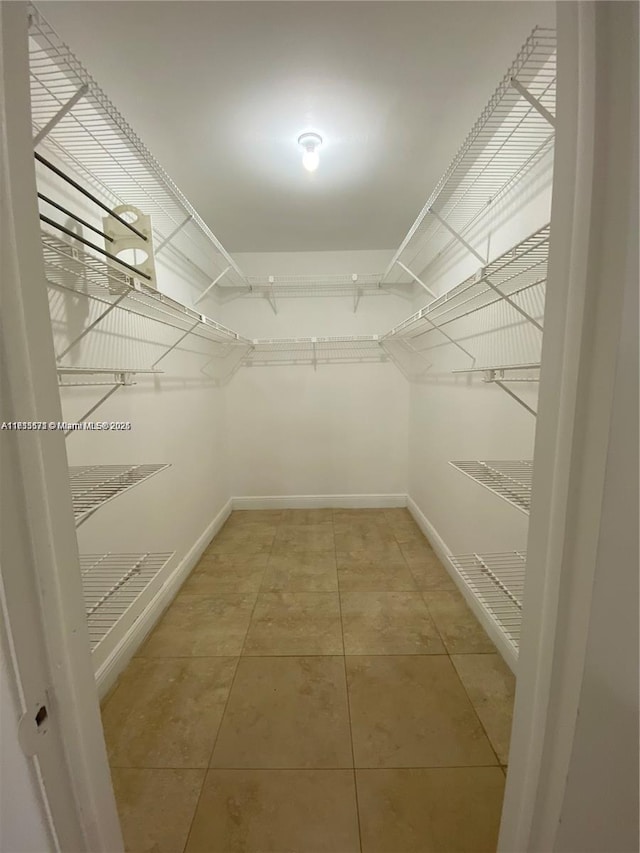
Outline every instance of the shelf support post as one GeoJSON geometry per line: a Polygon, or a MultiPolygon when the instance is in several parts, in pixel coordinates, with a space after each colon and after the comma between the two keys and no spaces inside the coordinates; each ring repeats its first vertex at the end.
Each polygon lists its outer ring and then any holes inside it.
{"type": "Polygon", "coordinates": [[[404,264],[399,260],[395,262],[417,283],[435,300],[438,296],[414,273],[404,264]]]}
{"type": "Polygon", "coordinates": [[[61,353],[57,355],[56,360],[60,361],[70,350],[76,346],[79,341],[91,331],[112,311],[125,299],[128,293],[123,293],[114,302],[75,338],[61,353]]]}
{"type": "Polygon", "coordinates": [[[537,412],[520,398],[517,394],[508,387],[503,380],[503,377],[499,378],[495,376],[496,371],[486,371],[490,374],[490,378],[484,380],[497,385],[531,414],[535,417],[537,417],[537,412]]]}
{"type": "MultiPolygon", "coordinates": [[[[422,315],[421,319],[427,322],[433,329],[438,331],[441,334],[455,346],[472,359],[472,361],[475,365],[475,357],[458,342],[427,316],[422,315]]],[[[420,337],[420,335],[416,335],[415,337],[420,337]]],[[[416,352],[420,352],[417,349],[416,352]]],[[[426,333],[424,332],[420,334],[426,333]]]]}
{"type": "Polygon", "coordinates": [[[356,313],[362,294],[362,290],[357,287],[358,275],[356,274],[352,274],[352,281],[354,285],[354,303],[353,312],[356,313]]]}
{"type": "Polygon", "coordinates": [[[197,320],[194,324],[179,337],[152,365],[153,368],[182,342],[197,326],[201,324],[202,320],[197,320]]]}
{"type": "Polygon", "coordinates": [[[266,293],[266,297],[273,310],[275,315],[278,313],[274,290],[275,279],[273,275],[268,276],[268,280],[270,287],[266,293]]]}
{"type": "Polygon", "coordinates": [[[510,77],[510,85],[527,101],[545,118],[552,127],[555,127],[555,118],[541,103],[537,98],[530,93],[528,89],[519,82],[515,77],[510,77]]]}
{"type": "Polygon", "coordinates": [[[42,141],[59,122],[78,102],[83,97],[87,94],[89,87],[85,82],[77,91],[43,127],[39,131],[34,138],[33,142],[34,148],[42,141]]]}
{"type": "Polygon", "coordinates": [[[175,228],[157,247],[154,252],[154,256],[157,256],[162,249],[165,248],[178,233],[193,219],[193,215],[189,214],[186,219],[175,228]]]}
{"type": "Polygon", "coordinates": [[[226,274],[231,268],[230,264],[216,277],[194,301],[194,305],[196,305],[205,298],[207,294],[226,274]]]}
{"type": "Polygon", "coordinates": [[[454,229],[432,208],[428,210],[454,238],[459,242],[472,254],[478,259],[483,266],[487,263],[487,259],[480,255],[471,244],[470,244],[454,229]]]}
{"type": "MultiPolygon", "coordinates": [[[[124,384],[133,384],[132,382],[124,383],[118,382],[103,395],[82,417],[78,419],[77,423],[84,423],[88,418],[95,411],[124,384]]],[[[77,430],[68,430],[64,432],[65,438],[77,430]]]]}
{"type": "Polygon", "coordinates": [[[526,311],[519,306],[515,301],[505,294],[482,273],[481,278],[499,297],[510,305],[514,310],[520,314],[529,322],[541,332],[543,331],[543,326],[526,311]]]}

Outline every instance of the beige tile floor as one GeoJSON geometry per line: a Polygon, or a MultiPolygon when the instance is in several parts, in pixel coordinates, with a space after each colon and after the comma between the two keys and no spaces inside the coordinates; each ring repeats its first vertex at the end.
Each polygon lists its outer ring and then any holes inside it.
{"type": "Polygon", "coordinates": [[[201,559],[170,608],[130,664],[103,707],[104,728],[126,847],[130,853],[415,853],[480,853],[495,850],[502,802],[515,680],[406,510],[333,510],[235,511],[201,559]]]}

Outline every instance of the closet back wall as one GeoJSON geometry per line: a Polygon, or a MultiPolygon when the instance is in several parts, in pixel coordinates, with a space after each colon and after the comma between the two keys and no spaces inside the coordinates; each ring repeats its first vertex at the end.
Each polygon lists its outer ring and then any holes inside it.
{"type": "MultiPolygon", "coordinates": [[[[392,362],[377,363],[338,363],[300,364],[241,367],[227,388],[231,490],[235,496],[321,496],[315,505],[346,501],[336,496],[366,496],[373,505],[379,496],[399,495],[402,502],[407,491],[409,383],[392,362]]],[[[222,321],[251,338],[382,334],[411,310],[410,288],[404,288],[405,295],[362,296],[355,314],[352,296],[278,299],[276,316],[266,299],[243,298],[226,304],[216,312],[222,321]]],[[[390,252],[327,252],[240,255],[236,257],[246,274],[311,275],[352,272],[379,273],[389,260],[390,252]]]]}

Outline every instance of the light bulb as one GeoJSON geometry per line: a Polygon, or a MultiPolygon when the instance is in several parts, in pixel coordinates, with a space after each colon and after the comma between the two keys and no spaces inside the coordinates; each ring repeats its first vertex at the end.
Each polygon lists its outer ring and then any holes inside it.
{"type": "Polygon", "coordinates": [[[302,162],[304,167],[307,171],[311,172],[315,171],[318,167],[319,163],[319,155],[317,151],[313,149],[307,149],[303,155],[302,162]]]}
{"type": "Polygon", "coordinates": [[[319,160],[318,148],[322,145],[322,137],[316,133],[308,132],[298,136],[298,143],[304,150],[302,160],[303,166],[308,172],[313,172],[318,168],[319,160]]]}

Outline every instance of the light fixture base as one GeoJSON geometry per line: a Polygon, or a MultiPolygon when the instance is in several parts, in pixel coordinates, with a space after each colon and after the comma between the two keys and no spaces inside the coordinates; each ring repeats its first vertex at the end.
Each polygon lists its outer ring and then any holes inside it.
{"type": "Polygon", "coordinates": [[[313,132],[305,132],[298,137],[298,144],[308,150],[313,150],[321,145],[323,141],[322,137],[318,134],[313,132]]]}

